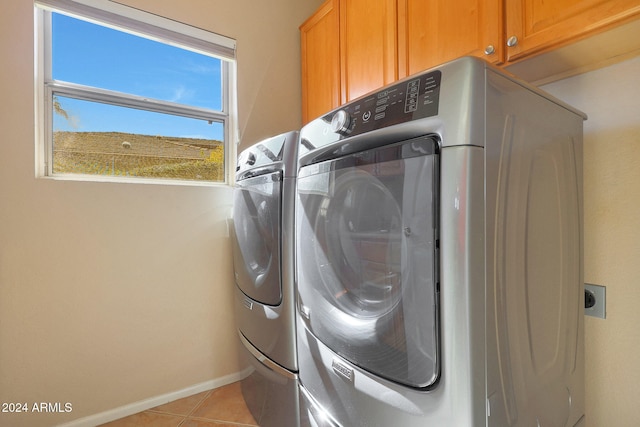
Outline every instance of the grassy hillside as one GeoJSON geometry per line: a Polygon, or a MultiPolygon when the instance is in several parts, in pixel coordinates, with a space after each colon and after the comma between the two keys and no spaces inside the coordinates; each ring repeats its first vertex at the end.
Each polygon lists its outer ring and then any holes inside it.
{"type": "Polygon", "coordinates": [[[53,172],[57,174],[71,173],[76,174],[105,175],[209,181],[224,181],[224,147],[222,142],[215,140],[154,136],[112,132],[60,132],[54,132],[54,153],[53,172]]]}

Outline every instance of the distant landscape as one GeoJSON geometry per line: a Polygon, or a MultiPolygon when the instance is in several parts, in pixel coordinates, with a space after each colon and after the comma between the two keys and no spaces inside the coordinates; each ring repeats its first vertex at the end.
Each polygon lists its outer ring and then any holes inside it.
{"type": "Polygon", "coordinates": [[[83,174],[113,176],[142,177],[206,181],[224,181],[224,146],[221,141],[204,139],[157,136],[112,132],[86,132],[54,131],[53,172],[57,174],[83,174]]]}

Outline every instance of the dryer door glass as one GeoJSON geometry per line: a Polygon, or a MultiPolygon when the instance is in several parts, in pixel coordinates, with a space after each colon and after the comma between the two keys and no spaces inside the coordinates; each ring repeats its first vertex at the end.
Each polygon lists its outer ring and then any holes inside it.
{"type": "Polygon", "coordinates": [[[280,275],[280,240],[282,171],[238,181],[234,190],[234,211],[233,215],[234,223],[233,229],[234,233],[234,265],[236,282],[240,289],[249,297],[261,303],[269,305],[276,305],[280,303],[282,297],[280,275]]]}
{"type": "Polygon", "coordinates": [[[296,212],[299,309],[308,329],[322,342],[348,361],[372,373],[399,383],[419,388],[430,387],[437,380],[439,369],[438,347],[437,224],[437,197],[438,169],[437,142],[430,138],[424,137],[301,168],[299,174],[296,212]]]}

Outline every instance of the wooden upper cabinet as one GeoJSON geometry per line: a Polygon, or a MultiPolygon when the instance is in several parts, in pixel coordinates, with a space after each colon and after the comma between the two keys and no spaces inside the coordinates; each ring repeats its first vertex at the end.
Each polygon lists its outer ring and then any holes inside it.
{"type": "Polygon", "coordinates": [[[550,50],[581,39],[616,25],[636,19],[640,16],[640,0],[508,0],[506,4],[506,42],[510,39],[513,46],[506,48],[506,56],[508,61],[513,61],[538,52],[550,50]]]}
{"type": "Polygon", "coordinates": [[[640,44],[637,34],[640,23],[640,0],[375,0],[327,0],[314,15],[301,26],[302,62],[303,119],[304,123],[366,93],[410,75],[462,56],[477,56],[524,76],[531,81],[562,75],[600,63],[601,59],[620,57],[637,51],[640,44]],[[611,47],[599,45],[598,37],[615,34],[611,47]],[[570,60],[564,51],[553,57],[548,55],[575,47],[570,60]],[[598,52],[584,55],[586,43],[598,52]]]}
{"type": "Polygon", "coordinates": [[[347,102],[376,89],[393,82],[398,79],[397,65],[398,61],[397,50],[397,17],[396,0],[378,0],[374,2],[370,0],[340,0],[341,73],[342,79],[342,103],[347,102]]]}
{"type": "Polygon", "coordinates": [[[327,0],[317,12],[301,25],[300,30],[301,34],[302,114],[303,124],[341,105],[340,59],[339,16],[339,0],[327,0]]]}
{"type": "Polygon", "coordinates": [[[398,38],[399,46],[399,73],[403,77],[460,57],[470,55],[480,57],[497,64],[502,63],[504,54],[502,0],[398,0],[399,30],[398,38]]]}

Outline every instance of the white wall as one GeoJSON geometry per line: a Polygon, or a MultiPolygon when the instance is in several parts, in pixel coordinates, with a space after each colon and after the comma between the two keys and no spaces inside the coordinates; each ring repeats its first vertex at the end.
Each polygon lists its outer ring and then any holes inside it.
{"type": "Polygon", "coordinates": [[[628,427],[640,425],[640,412],[638,405],[640,389],[640,294],[640,57],[545,86],[544,89],[587,113],[589,117],[584,128],[585,282],[607,286],[607,316],[605,320],[586,316],[585,322],[586,374],[586,405],[587,427],[613,426],[628,427]]]}
{"type": "MultiPolygon", "coordinates": [[[[128,404],[212,381],[226,381],[242,369],[236,359],[236,337],[232,306],[232,263],[225,222],[232,203],[229,187],[179,186],[75,182],[35,178],[33,59],[33,0],[4,0],[0,9],[0,86],[3,100],[0,104],[0,322],[0,402],[71,402],[72,413],[0,415],[0,426],[48,426],[106,411],[128,404]]],[[[300,63],[298,25],[319,5],[321,1],[275,0],[270,2],[195,0],[129,0],[124,3],[238,39],[239,114],[242,143],[300,127],[300,63]]]]}

